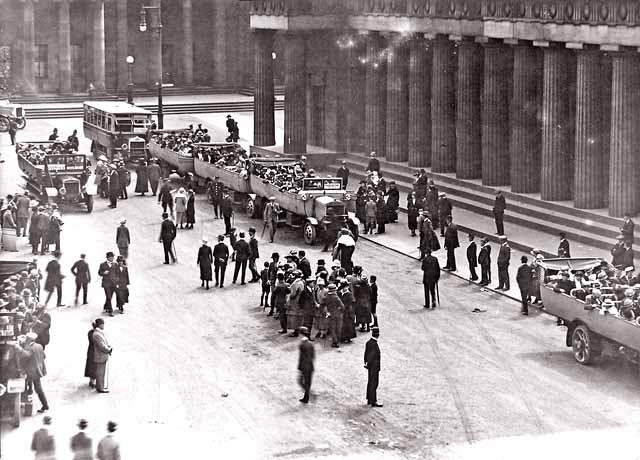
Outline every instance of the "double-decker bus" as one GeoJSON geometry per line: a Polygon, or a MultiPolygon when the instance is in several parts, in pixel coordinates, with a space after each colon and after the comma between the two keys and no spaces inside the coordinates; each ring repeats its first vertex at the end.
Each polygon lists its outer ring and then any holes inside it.
{"type": "Polygon", "coordinates": [[[86,101],[83,105],[84,119],[83,124],[85,137],[92,140],[92,152],[96,158],[103,154],[110,159],[121,157],[126,161],[136,161],[142,159],[147,159],[147,153],[145,136],[152,123],[152,112],[124,102],[102,101],[86,101]]]}

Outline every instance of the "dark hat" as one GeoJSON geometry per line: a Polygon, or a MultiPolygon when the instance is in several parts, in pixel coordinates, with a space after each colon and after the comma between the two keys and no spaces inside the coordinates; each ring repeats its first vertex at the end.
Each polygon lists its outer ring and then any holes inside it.
{"type": "Polygon", "coordinates": [[[57,258],[61,256],[61,252],[59,251],[54,251],[52,254],[53,256],[57,258]]]}
{"type": "Polygon", "coordinates": [[[43,424],[46,425],[50,425],[52,422],[52,417],[48,415],[47,415],[43,417],[43,424]]]}
{"type": "Polygon", "coordinates": [[[114,257],[114,253],[110,251],[106,253],[106,258],[114,257]]]}
{"type": "Polygon", "coordinates": [[[240,232],[239,235],[240,238],[245,238],[245,234],[244,232],[240,232]]]}
{"type": "Polygon", "coordinates": [[[373,338],[374,337],[378,337],[380,333],[379,328],[377,327],[373,327],[371,330],[373,338]]]}
{"type": "Polygon", "coordinates": [[[117,423],[112,421],[109,421],[107,425],[107,429],[109,432],[113,432],[116,431],[117,427],[117,423]]]}
{"type": "Polygon", "coordinates": [[[566,233],[564,232],[559,232],[559,234],[558,234],[561,238],[565,238],[566,237],[566,233]]]}
{"type": "Polygon", "coordinates": [[[81,429],[86,429],[88,426],[88,421],[85,419],[80,419],[78,422],[77,426],[81,429]]]}
{"type": "Polygon", "coordinates": [[[249,227],[248,232],[251,233],[256,233],[256,228],[254,227],[249,227]]]}
{"type": "Polygon", "coordinates": [[[162,218],[164,219],[168,218],[168,213],[164,212],[163,214],[162,212],[162,218]]]}
{"type": "Polygon", "coordinates": [[[325,260],[324,259],[320,259],[317,261],[317,265],[322,266],[326,265],[325,264],[325,260]]]}
{"type": "Polygon", "coordinates": [[[523,255],[521,258],[521,262],[523,263],[527,263],[528,259],[527,257],[523,255]]]}
{"type": "Polygon", "coordinates": [[[337,291],[337,287],[334,283],[328,285],[328,290],[332,292],[336,292],[337,291]]]}
{"type": "Polygon", "coordinates": [[[275,252],[273,252],[271,257],[272,259],[279,258],[279,253],[275,252]]]}

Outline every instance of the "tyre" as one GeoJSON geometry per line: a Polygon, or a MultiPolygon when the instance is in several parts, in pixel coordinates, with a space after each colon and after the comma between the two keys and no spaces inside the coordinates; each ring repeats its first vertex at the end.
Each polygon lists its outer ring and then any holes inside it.
{"type": "Polygon", "coordinates": [[[572,346],[574,358],[577,362],[583,365],[590,365],[596,357],[600,354],[600,345],[597,336],[589,330],[587,326],[581,324],[576,326],[572,335],[572,346]]]}
{"type": "Polygon", "coordinates": [[[87,195],[85,200],[87,208],[87,212],[90,213],[92,212],[93,208],[94,201],[94,197],[91,195],[87,195]]]}
{"type": "Polygon", "coordinates": [[[312,245],[316,243],[317,234],[316,227],[312,224],[308,222],[306,222],[303,228],[303,232],[305,243],[309,245],[312,245]]]}
{"type": "Polygon", "coordinates": [[[247,202],[246,207],[247,216],[250,218],[256,218],[258,213],[258,206],[256,200],[249,198],[247,202]]]}
{"type": "Polygon", "coordinates": [[[8,132],[9,128],[9,122],[7,118],[5,117],[0,117],[0,132],[8,132]]]}
{"type": "Polygon", "coordinates": [[[20,117],[15,119],[17,126],[18,129],[24,129],[26,126],[26,120],[24,117],[20,117]]]}
{"type": "Polygon", "coordinates": [[[21,395],[20,393],[16,393],[13,395],[14,399],[13,415],[11,423],[13,427],[17,428],[20,426],[21,418],[21,395]]]}

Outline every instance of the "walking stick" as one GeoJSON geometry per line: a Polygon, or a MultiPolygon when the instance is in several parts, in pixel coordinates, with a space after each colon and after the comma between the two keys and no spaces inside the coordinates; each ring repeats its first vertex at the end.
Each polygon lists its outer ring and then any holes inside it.
{"type": "Polygon", "coordinates": [[[177,263],[178,263],[177,253],[175,248],[175,244],[172,240],[172,249],[176,264],[177,263]]]}
{"type": "Polygon", "coordinates": [[[438,306],[439,307],[441,306],[440,302],[439,291],[439,284],[440,283],[436,282],[436,292],[437,296],[438,306]]]}

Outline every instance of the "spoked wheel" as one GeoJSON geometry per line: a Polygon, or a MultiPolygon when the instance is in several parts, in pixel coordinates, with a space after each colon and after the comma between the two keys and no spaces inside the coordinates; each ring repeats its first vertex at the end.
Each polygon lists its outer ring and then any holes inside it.
{"type": "Polygon", "coordinates": [[[0,117],[0,132],[8,132],[9,128],[9,120],[5,117],[0,117]]]}
{"type": "Polygon", "coordinates": [[[304,235],[304,239],[306,244],[311,245],[315,244],[317,235],[317,232],[315,226],[308,222],[306,223],[305,223],[303,231],[304,235]]]}
{"type": "Polygon", "coordinates": [[[583,365],[587,365],[593,362],[594,359],[600,354],[597,339],[589,330],[585,325],[578,325],[574,330],[572,336],[572,344],[574,359],[579,363],[583,365]]]}
{"type": "Polygon", "coordinates": [[[20,117],[15,119],[17,126],[18,129],[24,129],[26,126],[26,120],[24,117],[20,117]]]}

